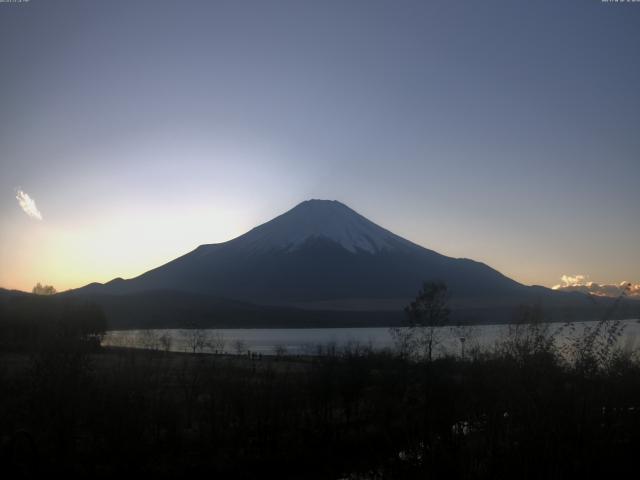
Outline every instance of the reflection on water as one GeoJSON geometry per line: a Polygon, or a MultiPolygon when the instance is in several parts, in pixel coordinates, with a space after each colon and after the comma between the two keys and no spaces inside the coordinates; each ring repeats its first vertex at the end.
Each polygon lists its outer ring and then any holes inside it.
{"type": "MultiPolygon", "coordinates": [[[[319,348],[339,350],[357,345],[378,350],[393,348],[393,338],[388,328],[329,328],[291,329],[230,329],[186,330],[177,329],[161,330],[129,330],[108,332],[103,341],[103,346],[115,346],[167,350],[179,352],[258,353],[267,355],[280,354],[311,355],[317,353],[319,348]]],[[[460,328],[456,327],[442,327],[437,329],[439,354],[459,354],[463,346],[468,351],[472,348],[491,349],[498,341],[506,339],[510,330],[510,325],[485,325],[460,328]]],[[[576,322],[571,329],[560,323],[548,324],[548,330],[559,346],[581,334],[585,328],[592,328],[598,322],[576,322]]],[[[640,333],[640,320],[627,320],[622,322],[624,328],[618,340],[618,346],[631,351],[637,347],[640,333]]]]}

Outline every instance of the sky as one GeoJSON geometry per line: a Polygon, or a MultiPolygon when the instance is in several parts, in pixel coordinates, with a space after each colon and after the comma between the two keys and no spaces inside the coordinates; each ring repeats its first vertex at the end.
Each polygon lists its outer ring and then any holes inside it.
{"type": "Polygon", "coordinates": [[[512,1],[312,1],[32,0],[0,6],[0,287],[28,290],[39,281],[63,290],[118,277],[131,278],[204,244],[226,241],[310,198],[337,199],[392,232],[445,255],[476,259],[525,284],[558,285],[564,276],[606,284],[640,280],[640,2],[615,3],[596,0],[512,1]]]}

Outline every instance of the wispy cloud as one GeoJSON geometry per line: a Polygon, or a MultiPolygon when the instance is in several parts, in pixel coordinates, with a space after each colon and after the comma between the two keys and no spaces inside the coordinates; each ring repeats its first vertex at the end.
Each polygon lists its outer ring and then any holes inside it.
{"type": "Polygon", "coordinates": [[[554,290],[567,291],[575,291],[587,294],[595,295],[599,296],[616,297],[626,292],[627,296],[640,298],[640,283],[633,284],[627,281],[620,282],[619,284],[602,284],[590,281],[587,281],[588,275],[563,275],[561,278],[561,283],[552,287],[554,290]]]}
{"type": "Polygon", "coordinates": [[[42,220],[43,218],[41,214],[36,205],[35,200],[31,198],[28,194],[21,189],[17,189],[16,194],[16,198],[20,206],[25,213],[29,216],[38,220],[42,220]]]}

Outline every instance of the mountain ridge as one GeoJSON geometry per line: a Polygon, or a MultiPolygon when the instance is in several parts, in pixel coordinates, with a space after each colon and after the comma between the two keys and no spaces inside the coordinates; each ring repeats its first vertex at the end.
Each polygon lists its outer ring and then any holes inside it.
{"type": "Polygon", "coordinates": [[[490,312],[495,320],[498,310],[503,311],[500,322],[517,306],[523,303],[542,302],[554,309],[583,309],[589,307],[587,297],[564,294],[540,287],[531,287],[520,284],[487,265],[470,259],[448,257],[407,240],[372,222],[340,202],[314,199],[305,202],[231,240],[216,244],[204,244],[181,256],[131,279],[116,278],[104,284],[91,284],[70,292],[69,295],[135,295],[153,291],[168,291],[215,298],[270,308],[293,308],[300,312],[402,312],[402,308],[416,295],[424,281],[441,281],[448,285],[453,309],[472,313],[481,321],[491,321],[481,312],[490,312]]]}
{"type": "Polygon", "coordinates": [[[166,263],[128,280],[117,278],[103,284],[93,283],[81,288],[107,286],[122,286],[126,283],[147,278],[162,270],[187,261],[197,262],[223,252],[239,258],[267,252],[271,254],[293,254],[306,248],[318,253],[340,247],[352,254],[360,255],[364,254],[385,255],[390,253],[403,255],[419,253],[438,264],[449,261],[457,263],[465,263],[487,269],[502,278],[507,279],[515,285],[521,285],[481,262],[466,258],[456,258],[446,256],[403,238],[372,222],[340,202],[333,200],[323,200],[313,199],[302,202],[286,212],[230,240],[220,243],[200,245],[193,250],[166,263]],[[343,223],[339,226],[335,225],[336,218],[343,223]],[[360,229],[352,228],[355,222],[360,229]]]}

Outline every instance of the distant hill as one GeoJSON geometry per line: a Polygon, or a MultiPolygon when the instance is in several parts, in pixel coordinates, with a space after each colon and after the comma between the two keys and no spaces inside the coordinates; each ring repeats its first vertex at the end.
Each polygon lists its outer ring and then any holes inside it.
{"type": "Polygon", "coordinates": [[[27,295],[31,295],[31,293],[21,291],[17,290],[10,290],[8,289],[0,288],[0,296],[3,297],[12,296],[19,295],[17,296],[27,295]]]}
{"type": "Polygon", "coordinates": [[[443,281],[449,286],[455,321],[482,323],[508,321],[518,304],[538,302],[558,321],[572,316],[578,319],[599,317],[612,301],[608,299],[595,300],[583,294],[558,292],[543,287],[522,285],[484,264],[469,259],[448,257],[413,243],[373,223],[339,201],[310,200],[228,242],[201,246],[181,257],[132,279],[115,279],[105,284],[94,283],[65,294],[88,297],[102,305],[114,326],[185,324],[189,317],[201,323],[231,326],[307,326],[397,323],[402,317],[402,308],[414,297],[424,281],[443,281]]]}

